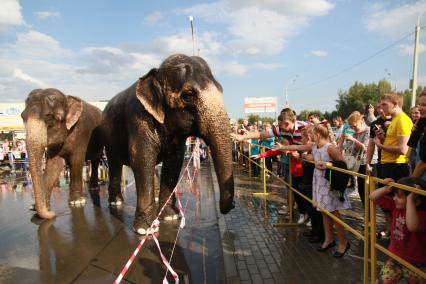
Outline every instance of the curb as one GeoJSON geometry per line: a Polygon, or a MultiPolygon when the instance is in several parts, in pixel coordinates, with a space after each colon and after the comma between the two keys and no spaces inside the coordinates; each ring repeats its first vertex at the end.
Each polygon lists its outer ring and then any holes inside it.
{"type": "Polygon", "coordinates": [[[238,274],[234,256],[235,249],[231,240],[226,237],[228,230],[226,223],[225,217],[220,212],[219,204],[218,200],[220,199],[220,190],[218,186],[218,183],[212,160],[210,158],[210,170],[213,183],[216,209],[217,215],[220,234],[220,238],[222,247],[222,251],[223,265],[221,269],[221,272],[223,283],[233,284],[234,283],[240,283],[239,275],[238,274]]]}

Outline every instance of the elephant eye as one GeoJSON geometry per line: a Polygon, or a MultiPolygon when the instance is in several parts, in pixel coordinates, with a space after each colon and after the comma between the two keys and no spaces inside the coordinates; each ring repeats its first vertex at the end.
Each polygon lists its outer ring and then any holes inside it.
{"type": "Polygon", "coordinates": [[[45,115],[45,121],[49,127],[50,126],[53,125],[55,121],[55,117],[54,114],[50,113],[49,113],[45,115]]]}
{"type": "Polygon", "coordinates": [[[183,100],[187,103],[192,103],[194,99],[194,93],[191,91],[185,91],[183,92],[182,92],[181,96],[183,100]]]}
{"type": "Polygon", "coordinates": [[[46,120],[54,120],[54,115],[51,113],[49,113],[45,115],[46,120]]]}

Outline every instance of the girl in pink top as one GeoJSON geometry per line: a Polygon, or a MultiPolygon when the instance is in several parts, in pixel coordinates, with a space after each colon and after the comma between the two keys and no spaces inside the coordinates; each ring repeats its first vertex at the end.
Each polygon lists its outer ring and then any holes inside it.
{"type": "MultiPolygon", "coordinates": [[[[385,186],[375,191],[370,194],[370,199],[378,205],[392,214],[391,227],[391,241],[388,249],[392,252],[426,272],[426,197],[403,190],[389,186],[385,186]],[[389,193],[393,193],[393,197],[388,196],[389,193]]],[[[426,283],[426,280],[417,275],[390,258],[382,268],[380,275],[381,283],[395,283],[404,278],[410,283],[426,283]]],[[[420,178],[414,177],[406,177],[398,180],[398,183],[424,190],[426,190],[426,181],[420,178]]],[[[385,183],[388,184],[394,180],[385,178],[385,183]]]]}

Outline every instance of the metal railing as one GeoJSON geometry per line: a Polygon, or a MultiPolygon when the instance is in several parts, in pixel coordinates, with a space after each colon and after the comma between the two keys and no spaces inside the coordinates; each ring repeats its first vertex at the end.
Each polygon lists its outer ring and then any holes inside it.
{"type": "MultiPolygon", "coordinates": [[[[407,261],[403,259],[377,243],[377,238],[376,233],[377,229],[376,218],[376,206],[374,202],[369,199],[370,192],[375,190],[378,183],[384,183],[383,179],[335,167],[329,164],[326,165],[327,168],[364,179],[365,188],[364,193],[365,206],[364,204],[364,225],[363,233],[361,233],[353,227],[323,208],[318,204],[298,190],[292,186],[292,176],[289,172],[289,179],[288,182],[274,174],[265,167],[265,157],[260,164],[253,161],[248,157],[244,155],[240,146],[240,155],[249,161],[249,174],[251,168],[250,164],[253,163],[261,167],[263,174],[263,192],[252,194],[259,195],[267,195],[266,186],[266,173],[270,174],[287,186],[288,192],[287,202],[289,211],[289,216],[288,223],[279,223],[274,226],[285,226],[298,225],[293,222],[294,198],[293,194],[296,193],[321,211],[343,227],[357,238],[363,241],[363,283],[375,283],[377,279],[377,249],[426,280],[426,273],[407,261]],[[368,217],[370,215],[370,223],[368,217]]],[[[426,196],[426,191],[396,183],[391,183],[388,185],[426,196]]],[[[255,145],[262,148],[262,154],[266,148],[265,146],[245,142],[249,144],[249,156],[251,146],[255,145]]],[[[307,160],[303,159],[303,161],[315,164],[314,161],[307,160]]],[[[291,167],[291,158],[290,163],[289,171],[291,167]]]]}

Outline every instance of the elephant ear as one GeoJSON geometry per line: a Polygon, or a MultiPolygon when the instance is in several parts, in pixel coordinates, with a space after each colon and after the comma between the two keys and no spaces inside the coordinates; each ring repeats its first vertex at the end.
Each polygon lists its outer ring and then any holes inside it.
{"type": "Polygon", "coordinates": [[[68,130],[74,125],[76,124],[79,119],[83,110],[83,102],[79,98],[71,96],[67,96],[67,100],[68,110],[66,117],[66,126],[68,130]]]}
{"type": "Polygon", "coordinates": [[[163,104],[163,98],[161,89],[161,85],[155,77],[158,71],[156,68],[152,68],[147,74],[140,78],[137,84],[136,91],[136,95],[138,99],[144,107],[159,123],[163,124],[164,122],[165,116],[163,104]]]}

